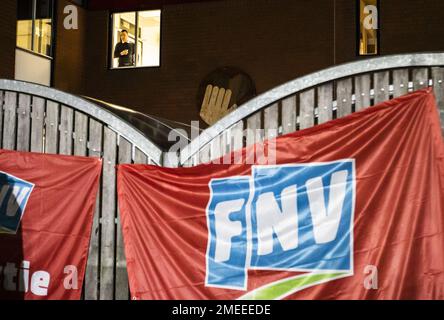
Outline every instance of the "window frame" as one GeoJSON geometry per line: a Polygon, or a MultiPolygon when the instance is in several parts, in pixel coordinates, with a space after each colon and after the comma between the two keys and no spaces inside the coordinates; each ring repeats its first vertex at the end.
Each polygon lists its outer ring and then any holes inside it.
{"type": "Polygon", "coordinates": [[[108,42],[107,65],[109,71],[120,70],[124,70],[143,69],[147,68],[152,69],[160,68],[162,65],[162,39],[163,21],[162,14],[163,8],[151,8],[153,9],[141,10],[115,10],[109,11],[108,28],[108,42]],[[131,13],[135,13],[135,21],[136,19],[135,28],[136,32],[135,43],[135,64],[137,64],[137,58],[138,48],[137,41],[139,37],[138,33],[139,17],[139,12],[150,11],[156,11],[156,10],[160,11],[160,26],[159,31],[160,35],[159,40],[159,65],[153,66],[131,66],[117,67],[113,67],[113,59],[114,45],[113,41],[114,23],[114,14],[131,13]]]}
{"type": "MultiPolygon", "coordinates": [[[[56,0],[52,0],[51,11],[51,36],[50,55],[43,54],[34,50],[35,46],[36,19],[37,13],[37,0],[32,0],[32,20],[31,43],[31,49],[21,47],[17,45],[17,30],[16,33],[16,46],[15,44],[16,49],[20,50],[42,57],[52,60],[54,60],[55,50],[56,24],[56,16],[55,12],[57,8],[56,4],[56,0]]],[[[17,16],[17,23],[19,21],[17,16]]]]}
{"type": "Polygon", "coordinates": [[[376,31],[376,35],[377,39],[376,40],[377,52],[374,54],[361,54],[360,51],[360,40],[361,26],[360,15],[361,11],[360,4],[360,0],[356,0],[355,5],[356,3],[356,55],[358,58],[367,59],[372,57],[376,57],[381,55],[381,45],[380,47],[381,39],[381,31],[380,33],[381,27],[381,2],[380,0],[376,0],[376,4],[378,11],[378,28],[376,31]]]}

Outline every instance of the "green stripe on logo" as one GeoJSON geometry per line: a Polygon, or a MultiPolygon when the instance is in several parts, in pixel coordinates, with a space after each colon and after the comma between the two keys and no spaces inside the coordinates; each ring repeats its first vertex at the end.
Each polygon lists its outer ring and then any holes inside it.
{"type": "Polygon", "coordinates": [[[294,293],[317,284],[352,275],[349,273],[312,273],[296,276],[277,281],[254,290],[239,298],[241,300],[271,300],[282,299],[287,296],[294,293]]]}

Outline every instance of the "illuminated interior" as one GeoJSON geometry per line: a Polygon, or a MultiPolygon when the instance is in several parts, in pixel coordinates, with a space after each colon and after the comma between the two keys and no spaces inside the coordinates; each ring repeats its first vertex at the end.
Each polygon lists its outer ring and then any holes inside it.
{"type": "MultiPolygon", "coordinates": [[[[131,12],[119,13],[113,14],[113,29],[112,40],[113,46],[110,54],[113,55],[115,45],[120,41],[120,34],[121,30],[127,30],[128,32],[130,43],[137,43],[136,56],[136,67],[156,66],[160,66],[160,32],[161,10],[149,10],[151,11],[131,12]],[[136,36],[136,26],[138,30],[138,32],[136,36]]],[[[112,68],[118,68],[118,59],[112,56],[112,68]]]]}
{"type": "Polygon", "coordinates": [[[378,29],[366,28],[365,23],[365,19],[369,20],[368,15],[371,13],[365,13],[364,11],[365,7],[370,5],[377,7],[377,0],[360,0],[360,27],[359,50],[359,55],[373,55],[378,54],[378,29]]]}

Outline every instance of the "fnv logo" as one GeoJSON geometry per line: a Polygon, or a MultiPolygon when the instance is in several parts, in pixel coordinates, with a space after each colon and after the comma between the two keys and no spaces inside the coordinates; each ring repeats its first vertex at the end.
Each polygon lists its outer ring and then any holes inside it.
{"type": "MultiPolygon", "coordinates": [[[[206,286],[242,290],[248,290],[248,270],[266,270],[308,272],[308,274],[277,283],[273,283],[254,292],[254,298],[281,298],[304,287],[353,274],[353,263],[352,258],[353,236],[352,232],[355,197],[355,160],[342,160],[328,163],[311,163],[268,166],[253,166],[251,176],[232,177],[212,180],[209,185],[211,194],[207,209],[207,220],[209,237],[206,260],[206,286]]],[[[244,298],[253,298],[247,294],[244,298]]]]}
{"type": "Polygon", "coordinates": [[[12,233],[16,233],[19,227],[20,222],[24,214],[26,207],[34,186],[34,184],[16,177],[7,173],[0,171],[0,232],[12,233]]]}

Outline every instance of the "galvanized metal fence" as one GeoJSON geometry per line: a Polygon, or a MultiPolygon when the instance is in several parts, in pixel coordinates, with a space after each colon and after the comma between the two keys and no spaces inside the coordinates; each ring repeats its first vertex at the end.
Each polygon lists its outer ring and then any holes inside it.
{"type": "Polygon", "coordinates": [[[359,61],[334,67],[296,79],[260,95],[234,111],[206,130],[179,154],[175,161],[166,163],[161,150],[135,129],[109,112],[81,98],[50,88],[23,82],[0,79],[0,147],[5,149],[103,158],[103,172],[97,201],[86,273],[83,298],[88,300],[129,299],[128,278],[117,202],[115,165],[121,163],[147,163],[172,166],[189,166],[218,158],[230,152],[274,136],[289,133],[316,125],[351,113],[420,88],[433,86],[444,130],[444,53],[414,54],[391,56],[359,61]],[[245,128],[247,135],[242,136],[245,128]]]}

